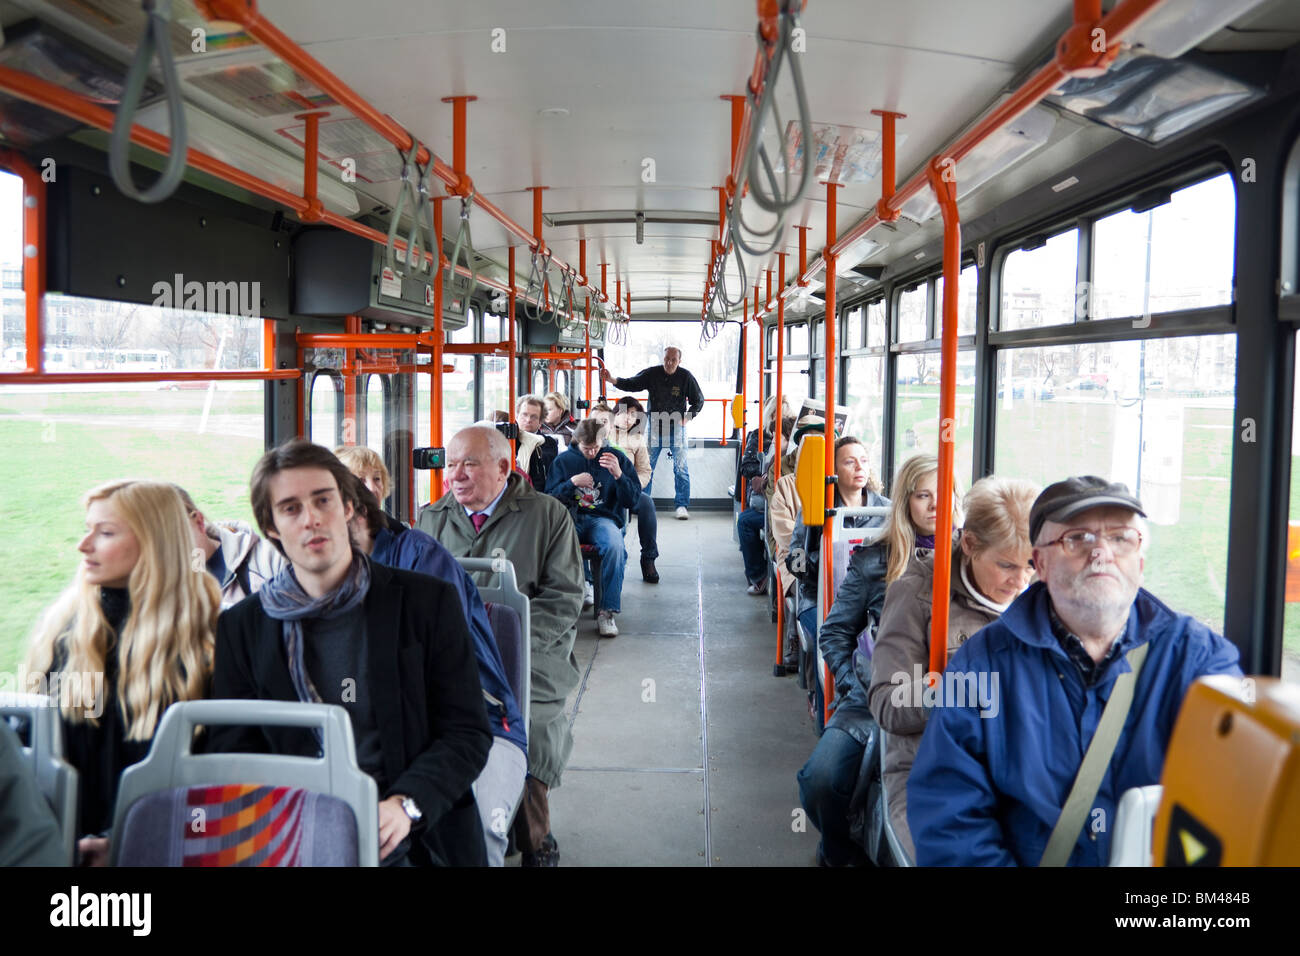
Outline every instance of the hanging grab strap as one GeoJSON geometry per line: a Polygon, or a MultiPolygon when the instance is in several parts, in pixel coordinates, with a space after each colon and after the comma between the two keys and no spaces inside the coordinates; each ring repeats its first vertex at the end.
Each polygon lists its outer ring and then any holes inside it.
{"type": "Polygon", "coordinates": [[[461,199],[460,224],[446,281],[455,288],[462,288],[466,295],[472,294],[477,281],[473,253],[472,235],[469,222],[469,215],[473,200],[474,192],[461,199]],[[462,287],[454,270],[459,263],[462,246],[465,250],[466,264],[470,273],[467,283],[462,287]]]}
{"type": "Polygon", "coordinates": [[[111,135],[109,154],[110,173],[117,188],[127,197],[143,203],[157,203],[168,199],[178,187],[186,167],[187,139],[184,103],[170,43],[171,0],[143,0],[142,6],[147,18],[146,26],[134,59],[129,67],[111,135]],[[170,146],[163,172],[150,188],[140,191],[134,184],[129,167],[130,135],[139,101],[147,79],[149,64],[156,51],[162,72],[168,105],[170,146]]]}
{"type": "MultiPolygon", "coordinates": [[[[398,277],[405,277],[406,273],[399,267],[395,254],[395,246],[403,208],[409,195],[414,205],[414,212],[418,215],[419,197],[413,172],[419,142],[413,139],[409,151],[402,155],[403,162],[397,201],[392,212],[385,251],[385,261],[388,268],[398,277]]],[[[409,243],[406,258],[408,267],[413,267],[413,251],[409,243]]]]}
{"type": "Polygon", "coordinates": [[[529,278],[524,297],[524,310],[526,318],[535,321],[539,321],[550,306],[549,295],[544,303],[542,300],[543,295],[547,293],[547,287],[546,280],[549,274],[549,265],[551,256],[549,252],[544,256],[539,256],[535,249],[532,254],[529,278]],[[536,295],[539,301],[536,306],[531,305],[529,300],[536,295]],[[535,282],[537,291],[533,291],[535,282]]]}

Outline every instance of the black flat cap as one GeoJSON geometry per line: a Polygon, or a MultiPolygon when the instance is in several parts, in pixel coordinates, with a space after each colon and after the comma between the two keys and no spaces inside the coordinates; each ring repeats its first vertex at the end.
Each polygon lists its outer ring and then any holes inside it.
{"type": "Polygon", "coordinates": [[[1125,508],[1145,517],[1141,503],[1122,482],[1110,482],[1096,476],[1077,476],[1054,483],[1043,490],[1033,504],[1030,515],[1030,542],[1035,542],[1044,523],[1050,521],[1061,523],[1082,512],[1096,507],[1111,506],[1125,508]]]}

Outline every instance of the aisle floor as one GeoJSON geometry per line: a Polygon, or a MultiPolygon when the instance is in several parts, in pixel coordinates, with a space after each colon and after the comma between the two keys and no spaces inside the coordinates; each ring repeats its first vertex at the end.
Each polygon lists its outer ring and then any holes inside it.
{"type": "Polygon", "coordinates": [[[560,788],[551,792],[552,825],[564,866],[813,865],[818,834],[803,822],[795,775],[817,743],[804,697],[794,676],[774,678],[775,626],[770,621],[767,599],[748,595],[730,514],[695,512],[687,522],[659,513],[659,585],[642,582],[635,521],[627,536],[628,561],[617,638],[597,638],[591,609],[584,610],[575,651],[583,678],[567,704],[576,742],[560,788]]]}

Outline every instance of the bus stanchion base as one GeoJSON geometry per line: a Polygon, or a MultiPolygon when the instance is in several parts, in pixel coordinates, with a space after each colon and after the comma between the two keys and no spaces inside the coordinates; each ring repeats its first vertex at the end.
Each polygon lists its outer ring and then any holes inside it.
{"type": "Polygon", "coordinates": [[[783,664],[774,664],[773,669],[773,677],[784,677],[788,672],[786,666],[783,664]]]}

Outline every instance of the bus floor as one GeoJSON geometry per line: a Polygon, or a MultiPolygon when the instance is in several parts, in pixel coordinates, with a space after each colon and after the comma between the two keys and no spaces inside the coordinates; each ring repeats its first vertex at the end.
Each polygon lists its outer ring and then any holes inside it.
{"type": "Polygon", "coordinates": [[[562,866],[814,865],[818,833],[804,821],[795,775],[817,744],[804,693],[793,676],[774,678],[775,634],[766,597],[748,596],[730,514],[697,511],[685,522],[661,511],[659,525],[659,585],[642,582],[636,528],[627,533],[628,559],[617,638],[598,638],[589,607],[581,620],[575,651],[582,677],[568,705],[575,744],[560,787],[551,792],[552,829],[560,849],[562,866]]]}

